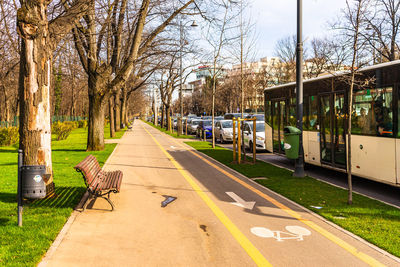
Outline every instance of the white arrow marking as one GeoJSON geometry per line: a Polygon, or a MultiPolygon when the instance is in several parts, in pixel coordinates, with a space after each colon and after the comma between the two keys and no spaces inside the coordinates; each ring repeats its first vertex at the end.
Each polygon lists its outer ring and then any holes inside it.
{"type": "Polygon", "coordinates": [[[232,199],[237,202],[231,203],[233,204],[246,209],[252,210],[256,202],[252,201],[253,202],[247,202],[245,201],[236,194],[233,192],[226,192],[226,194],[232,198],[232,199]]]}

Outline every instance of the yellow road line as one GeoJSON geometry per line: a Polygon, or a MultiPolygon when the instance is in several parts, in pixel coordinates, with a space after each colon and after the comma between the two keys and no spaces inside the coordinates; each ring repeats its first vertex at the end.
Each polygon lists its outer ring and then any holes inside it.
{"type": "MultiPolygon", "coordinates": [[[[358,258],[371,266],[386,266],[372,257],[364,253],[359,251],[353,246],[311,221],[301,218],[301,215],[291,209],[273,198],[267,195],[238,178],[230,173],[221,168],[200,155],[185,147],[186,150],[190,152],[194,155],[202,160],[209,165],[213,167],[227,176],[260,196],[273,204],[287,213],[310,227],[333,242],[346,250],[358,258]]],[[[174,140],[174,142],[180,145],[177,141],[174,140]]]]}
{"type": "Polygon", "coordinates": [[[207,195],[193,179],[190,175],[161,145],[147,129],[142,125],[143,129],[149,134],[154,141],[160,148],[167,157],[173,164],[195,191],[207,205],[233,236],[258,266],[272,266],[264,257],[260,252],[247,238],[227,216],[223,212],[207,195]]]}

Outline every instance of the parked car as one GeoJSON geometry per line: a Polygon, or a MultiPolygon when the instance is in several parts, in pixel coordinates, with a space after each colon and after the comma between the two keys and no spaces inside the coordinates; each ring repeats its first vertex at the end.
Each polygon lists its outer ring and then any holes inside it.
{"type": "MultiPolygon", "coordinates": [[[[221,142],[219,143],[224,143],[228,141],[233,141],[233,125],[232,120],[220,120],[215,123],[215,138],[219,140],[221,142]]],[[[237,129],[236,131],[236,136],[237,134],[237,129]]]]}
{"type": "Polygon", "coordinates": [[[219,121],[224,120],[224,117],[222,116],[218,116],[214,118],[215,121],[219,121]]]}
{"type": "Polygon", "coordinates": [[[212,120],[201,120],[197,128],[197,132],[196,136],[202,138],[204,138],[203,134],[205,133],[206,134],[206,138],[211,138],[212,136],[212,120]]]}
{"type": "MultiPolygon", "coordinates": [[[[227,113],[224,115],[224,119],[227,120],[232,120],[234,118],[239,118],[241,117],[241,113],[227,113]]],[[[243,116],[245,119],[248,114],[246,113],[245,113],[244,112],[243,116]]]]}
{"type": "Polygon", "coordinates": [[[197,136],[197,128],[201,120],[199,119],[193,119],[190,121],[190,125],[188,122],[188,132],[191,134],[196,134],[197,136]]]}
{"type": "MultiPolygon", "coordinates": [[[[265,150],[265,123],[262,121],[256,121],[256,150],[265,150]]],[[[250,149],[251,152],[253,148],[253,123],[254,122],[248,121],[244,123],[243,131],[244,141],[245,147],[250,149]]]]}
{"type": "Polygon", "coordinates": [[[256,121],[261,121],[265,122],[265,118],[264,114],[250,114],[245,117],[246,118],[252,118],[256,117],[256,121]]]}

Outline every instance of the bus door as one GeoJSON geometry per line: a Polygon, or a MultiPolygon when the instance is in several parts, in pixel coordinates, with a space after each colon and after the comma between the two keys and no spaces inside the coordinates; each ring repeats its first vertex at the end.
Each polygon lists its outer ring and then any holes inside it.
{"type": "Polygon", "coordinates": [[[321,163],[333,166],[339,168],[346,168],[346,108],[344,92],[334,92],[336,93],[321,94],[319,100],[320,108],[319,112],[320,118],[320,129],[321,163]]]}
{"type": "Polygon", "coordinates": [[[273,152],[282,154],[284,153],[283,146],[284,139],[283,130],[284,127],[287,123],[287,119],[286,104],[285,100],[278,100],[276,101],[272,101],[272,111],[273,145],[273,152]]]}

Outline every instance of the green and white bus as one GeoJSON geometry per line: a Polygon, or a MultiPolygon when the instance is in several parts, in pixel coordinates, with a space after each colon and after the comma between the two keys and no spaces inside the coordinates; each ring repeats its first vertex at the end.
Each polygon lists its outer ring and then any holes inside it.
{"type": "MultiPolygon", "coordinates": [[[[362,68],[357,71],[355,84],[353,92],[352,132],[351,153],[352,173],[358,176],[397,186],[400,186],[400,60],[362,68]]],[[[347,151],[349,106],[348,100],[350,85],[350,72],[341,72],[305,80],[303,86],[304,92],[303,141],[305,162],[346,172],[346,156],[347,151]]],[[[280,154],[284,153],[283,136],[283,128],[288,125],[296,127],[296,109],[295,82],[272,87],[264,89],[265,101],[265,117],[266,147],[269,151],[280,154]]]]}

